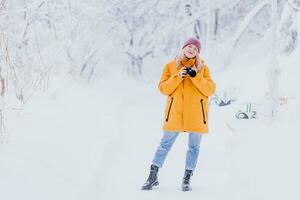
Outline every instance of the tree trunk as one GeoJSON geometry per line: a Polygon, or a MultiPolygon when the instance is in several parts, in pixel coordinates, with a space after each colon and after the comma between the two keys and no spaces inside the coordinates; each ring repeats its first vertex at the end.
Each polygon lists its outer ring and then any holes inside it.
{"type": "Polygon", "coordinates": [[[206,30],[207,28],[206,33],[206,48],[205,46],[206,52],[206,58],[209,62],[210,56],[211,40],[211,2],[212,1],[208,0],[206,2],[207,9],[206,16],[206,26],[207,24],[206,30]]]}

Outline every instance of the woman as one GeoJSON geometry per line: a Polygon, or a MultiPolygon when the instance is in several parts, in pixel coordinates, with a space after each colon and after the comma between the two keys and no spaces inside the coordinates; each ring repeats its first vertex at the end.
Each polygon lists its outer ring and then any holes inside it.
{"type": "Polygon", "coordinates": [[[167,103],[165,109],[163,128],[163,136],[150,167],[150,174],[145,184],[143,185],[142,190],[150,190],[159,184],[157,177],[158,169],[162,167],[168,153],[180,132],[189,133],[188,149],[186,156],[185,171],[182,183],[182,191],[189,191],[192,189],[190,185],[190,179],[195,169],[197,162],[202,134],[208,133],[208,98],[215,92],[215,83],[212,81],[208,67],[199,56],[201,48],[199,40],[195,38],[189,38],[184,44],[182,48],[182,55],[165,65],[158,87],[162,94],[167,95],[167,103]]]}

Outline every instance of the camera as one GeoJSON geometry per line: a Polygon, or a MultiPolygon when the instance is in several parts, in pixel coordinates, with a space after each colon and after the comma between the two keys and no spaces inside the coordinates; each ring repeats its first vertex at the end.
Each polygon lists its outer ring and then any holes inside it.
{"type": "Polygon", "coordinates": [[[195,77],[196,75],[196,71],[194,70],[190,67],[186,67],[185,70],[186,70],[186,74],[187,74],[191,77],[195,77]]]}

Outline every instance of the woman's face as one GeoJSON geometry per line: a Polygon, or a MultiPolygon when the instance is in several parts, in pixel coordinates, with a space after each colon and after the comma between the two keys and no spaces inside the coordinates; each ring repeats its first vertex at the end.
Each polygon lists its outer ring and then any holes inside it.
{"type": "Polygon", "coordinates": [[[186,46],[183,50],[184,55],[188,58],[194,58],[198,52],[198,50],[196,46],[192,44],[190,44],[186,46]]]}

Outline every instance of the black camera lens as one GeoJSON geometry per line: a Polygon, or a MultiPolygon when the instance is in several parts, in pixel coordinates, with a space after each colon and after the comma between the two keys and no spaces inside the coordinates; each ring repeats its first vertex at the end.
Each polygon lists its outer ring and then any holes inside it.
{"type": "Polygon", "coordinates": [[[195,77],[196,75],[196,71],[194,70],[190,67],[186,67],[187,74],[191,77],[195,77]]]}

